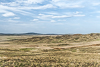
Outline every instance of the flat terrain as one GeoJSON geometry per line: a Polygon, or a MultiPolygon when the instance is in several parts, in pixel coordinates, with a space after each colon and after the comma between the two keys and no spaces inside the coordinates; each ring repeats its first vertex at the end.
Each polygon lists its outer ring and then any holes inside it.
{"type": "Polygon", "coordinates": [[[72,35],[33,35],[13,36],[0,36],[0,67],[100,67],[100,34],[84,34],[86,35],[79,34],[76,34],[72,35]]]}

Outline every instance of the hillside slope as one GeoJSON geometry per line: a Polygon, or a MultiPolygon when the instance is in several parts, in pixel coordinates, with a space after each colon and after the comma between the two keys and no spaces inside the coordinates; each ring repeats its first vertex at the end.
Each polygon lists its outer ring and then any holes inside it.
{"type": "Polygon", "coordinates": [[[83,34],[85,35],[80,34],[66,35],[62,35],[58,36],[60,35],[54,36],[45,36],[39,37],[35,37],[24,39],[12,40],[15,42],[20,42],[18,43],[24,42],[28,42],[41,43],[61,43],[74,42],[78,42],[89,41],[100,40],[100,34],[96,33],[91,33],[93,34],[83,34]]]}

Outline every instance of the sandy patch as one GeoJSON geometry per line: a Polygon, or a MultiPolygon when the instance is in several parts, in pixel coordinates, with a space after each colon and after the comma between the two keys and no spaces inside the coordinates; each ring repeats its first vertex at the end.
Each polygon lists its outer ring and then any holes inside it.
{"type": "Polygon", "coordinates": [[[8,57],[0,57],[0,59],[6,59],[8,57]]]}
{"type": "Polygon", "coordinates": [[[19,47],[22,48],[35,48],[33,47],[19,47]]]}
{"type": "Polygon", "coordinates": [[[50,47],[40,46],[41,47],[37,47],[35,48],[46,49],[54,49],[50,47]]]}
{"type": "Polygon", "coordinates": [[[11,45],[0,45],[0,47],[3,46],[1,47],[6,47],[11,45]]]}

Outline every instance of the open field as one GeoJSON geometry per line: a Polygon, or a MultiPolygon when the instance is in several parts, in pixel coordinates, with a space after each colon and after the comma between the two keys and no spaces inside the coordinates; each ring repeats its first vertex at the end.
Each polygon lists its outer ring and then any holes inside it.
{"type": "Polygon", "coordinates": [[[100,34],[89,34],[83,35],[79,34],[75,34],[73,35],[52,35],[54,36],[46,35],[41,35],[35,36],[37,35],[25,36],[0,36],[0,67],[100,67],[100,34]]]}

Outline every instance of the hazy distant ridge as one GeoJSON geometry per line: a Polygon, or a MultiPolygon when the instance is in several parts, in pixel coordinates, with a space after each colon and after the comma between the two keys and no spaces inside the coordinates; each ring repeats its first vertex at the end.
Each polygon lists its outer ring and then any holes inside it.
{"type": "Polygon", "coordinates": [[[12,33],[0,33],[0,35],[60,35],[58,34],[45,34],[37,33],[31,32],[33,33],[18,33],[20,34],[12,33]]]}

